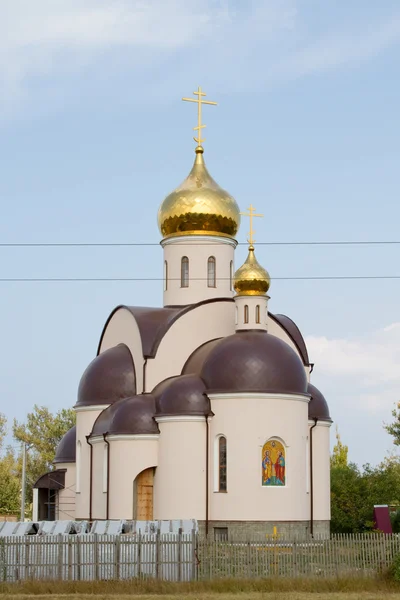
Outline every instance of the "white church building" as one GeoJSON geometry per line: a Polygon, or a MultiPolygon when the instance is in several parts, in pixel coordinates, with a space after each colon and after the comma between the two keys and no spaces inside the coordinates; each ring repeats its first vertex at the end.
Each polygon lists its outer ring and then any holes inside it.
{"type": "Polygon", "coordinates": [[[328,534],[330,519],[330,428],[332,423],[325,397],[310,382],[312,367],[301,331],[289,317],[268,311],[270,275],[256,260],[252,235],[253,206],[249,207],[250,225],[249,251],[245,263],[235,271],[235,252],[241,213],[237,201],[215,182],[206,168],[199,134],[193,167],[186,179],[161,204],[158,213],[164,271],[163,308],[119,305],[111,312],[100,335],[97,354],[82,375],[75,405],[76,425],[61,439],[54,462],[55,470],[43,475],[34,486],[34,519],[114,520],[158,520],[197,519],[201,532],[232,536],[245,533],[328,534]]]}

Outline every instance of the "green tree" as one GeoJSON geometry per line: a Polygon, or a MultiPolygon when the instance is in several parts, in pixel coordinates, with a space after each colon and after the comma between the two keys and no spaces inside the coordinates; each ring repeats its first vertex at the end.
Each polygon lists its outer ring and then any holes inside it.
{"type": "Polygon", "coordinates": [[[392,416],[395,420],[390,424],[385,424],[384,427],[389,434],[394,437],[393,441],[395,445],[400,446],[400,401],[392,411],[392,416]]]}
{"type": "Polygon", "coordinates": [[[336,443],[333,449],[333,452],[331,458],[331,467],[346,467],[348,464],[348,446],[343,444],[341,440],[340,435],[338,431],[338,427],[336,425],[336,443]]]}
{"type": "MultiPolygon", "coordinates": [[[[35,405],[33,411],[27,415],[26,423],[21,423],[14,419],[13,432],[15,440],[26,443],[28,447],[27,458],[26,497],[29,504],[32,500],[32,489],[35,482],[41,475],[53,468],[53,462],[57,446],[66,432],[75,424],[75,412],[71,409],[62,409],[53,415],[47,407],[35,405]]],[[[19,471],[22,471],[22,464],[19,460],[19,471]]]]}
{"type": "Polygon", "coordinates": [[[4,449],[4,444],[7,433],[7,420],[5,416],[0,413],[0,514],[6,515],[11,514],[17,514],[19,510],[20,494],[20,480],[18,476],[17,460],[13,451],[10,447],[4,449]]]}

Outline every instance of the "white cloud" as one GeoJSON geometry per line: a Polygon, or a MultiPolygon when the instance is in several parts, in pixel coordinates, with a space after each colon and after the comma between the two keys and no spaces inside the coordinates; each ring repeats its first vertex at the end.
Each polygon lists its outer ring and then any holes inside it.
{"type": "Polygon", "coordinates": [[[389,411],[395,402],[400,400],[400,323],[394,323],[368,336],[361,336],[357,338],[340,339],[329,339],[325,337],[308,337],[306,341],[311,360],[315,362],[317,376],[325,378],[331,387],[335,384],[338,390],[351,391],[355,404],[359,407],[374,411],[383,409],[389,411]]]}

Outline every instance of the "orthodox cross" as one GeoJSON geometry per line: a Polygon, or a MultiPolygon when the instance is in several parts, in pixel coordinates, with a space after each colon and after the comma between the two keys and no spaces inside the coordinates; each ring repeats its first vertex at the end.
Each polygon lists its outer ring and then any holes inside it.
{"type": "Polygon", "coordinates": [[[204,100],[201,98],[207,95],[202,91],[200,85],[196,91],[192,94],[197,95],[197,99],[191,98],[182,98],[183,101],[194,102],[198,104],[198,123],[197,127],[192,128],[198,132],[198,138],[194,137],[194,139],[199,146],[206,140],[201,138],[201,130],[207,126],[202,124],[202,104],[212,105],[216,105],[218,103],[204,100]]]}
{"type": "Polygon", "coordinates": [[[248,212],[243,213],[239,213],[243,216],[248,216],[250,220],[250,228],[248,242],[251,246],[253,245],[255,241],[254,236],[255,231],[253,228],[253,218],[256,217],[262,217],[265,215],[255,213],[255,208],[251,205],[247,208],[248,212]]]}

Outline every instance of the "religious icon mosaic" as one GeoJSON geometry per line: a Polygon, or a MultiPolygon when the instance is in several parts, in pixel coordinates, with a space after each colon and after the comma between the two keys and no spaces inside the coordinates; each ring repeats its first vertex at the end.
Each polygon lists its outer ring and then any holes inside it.
{"type": "Polygon", "coordinates": [[[262,449],[262,486],[284,486],[286,481],[286,475],[285,471],[286,465],[286,460],[285,449],[282,443],[277,440],[269,440],[264,445],[262,449]]]}

